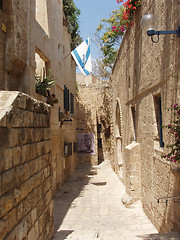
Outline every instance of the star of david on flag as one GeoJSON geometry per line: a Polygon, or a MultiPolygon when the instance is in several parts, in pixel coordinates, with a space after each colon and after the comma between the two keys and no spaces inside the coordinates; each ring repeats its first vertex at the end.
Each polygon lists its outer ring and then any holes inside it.
{"type": "Polygon", "coordinates": [[[82,73],[87,76],[88,75],[89,75],[92,70],[91,59],[90,47],[89,38],[87,38],[86,41],[82,42],[78,47],[71,52],[72,55],[77,65],[82,73]]]}

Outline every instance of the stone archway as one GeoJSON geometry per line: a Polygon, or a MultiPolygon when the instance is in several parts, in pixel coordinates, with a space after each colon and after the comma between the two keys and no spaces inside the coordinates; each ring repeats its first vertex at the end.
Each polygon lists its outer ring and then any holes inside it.
{"type": "Polygon", "coordinates": [[[119,99],[117,99],[116,102],[116,115],[115,126],[115,130],[116,152],[116,161],[117,171],[119,175],[120,178],[124,177],[123,176],[123,172],[122,174],[123,168],[123,157],[122,150],[123,146],[122,135],[122,119],[121,108],[119,99]]]}

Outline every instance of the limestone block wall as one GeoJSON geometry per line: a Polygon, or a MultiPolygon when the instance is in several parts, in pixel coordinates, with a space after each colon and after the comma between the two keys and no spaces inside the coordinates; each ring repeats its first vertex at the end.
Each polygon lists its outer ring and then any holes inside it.
{"type": "Polygon", "coordinates": [[[6,51],[5,66],[4,64],[5,70],[5,75],[6,85],[4,89],[24,91],[26,83],[23,81],[25,68],[28,63],[28,47],[29,27],[28,23],[30,19],[30,14],[28,14],[29,9],[28,1],[20,0],[8,0],[3,2],[3,10],[5,21],[7,27],[6,38],[6,45],[5,49],[6,51]]]}
{"type": "MultiPolygon", "coordinates": [[[[0,33],[0,90],[6,89],[5,88],[5,80],[4,73],[5,75],[4,68],[4,63],[5,53],[5,49],[6,33],[2,30],[2,26],[1,24],[0,33]]],[[[0,21],[2,25],[2,22],[5,26],[6,24],[6,22],[5,21],[3,9],[0,9],[0,21]]]]}
{"type": "Polygon", "coordinates": [[[55,82],[50,91],[50,94],[55,94],[58,101],[51,109],[50,123],[51,125],[51,137],[53,144],[52,163],[53,169],[53,190],[59,188],[65,180],[76,164],[76,158],[75,153],[72,160],[66,160],[71,162],[71,164],[67,164],[64,170],[64,142],[68,135],[68,141],[76,142],[76,130],[75,119],[71,125],[67,124],[60,128],[59,112],[64,113],[64,96],[63,98],[64,84],[68,88],[71,94],[73,94],[75,100],[76,88],[76,65],[70,54],[71,50],[71,35],[68,31],[67,27],[63,23],[64,14],[63,11],[63,1],[59,0],[54,1],[34,0],[3,0],[3,9],[0,9],[0,22],[6,24],[7,30],[4,33],[0,27],[0,90],[20,91],[30,95],[35,98],[46,103],[46,98],[36,93],[35,84],[35,73],[39,74],[45,71],[47,75],[51,75],[55,82]]]}
{"type": "Polygon", "coordinates": [[[141,195],[140,187],[141,185],[141,176],[140,171],[141,173],[140,158],[140,144],[135,142],[132,143],[125,147],[124,159],[124,170],[123,172],[125,176],[124,175],[126,190],[127,188],[127,193],[132,197],[136,199],[139,199],[141,195]]]}
{"type": "Polygon", "coordinates": [[[110,113],[110,91],[109,87],[106,83],[104,84],[96,83],[98,84],[82,85],[78,85],[77,102],[77,129],[78,133],[95,133],[95,155],[87,156],[78,156],[78,163],[97,165],[98,164],[105,160],[110,159],[110,113]],[[101,132],[98,133],[98,124],[101,125],[101,132]],[[101,142],[98,148],[98,141],[101,142]]]}
{"type": "Polygon", "coordinates": [[[77,143],[76,123],[74,119],[72,123],[65,123],[61,130],[59,131],[53,131],[51,136],[52,148],[52,164],[53,184],[53,193],[55,193],[62,185],[67,178],[67,177],[71,175],[75,169],[77,165],[77,154],[74,150],[74,143],[77,144],[77,143]],[[65,157],[64,152],[64,143],[72,143],[72,155],[65,157]]]}
{"type": "MultiPolygon", "coordinates": [[[[127,172],[127,165],[125,161],[129,161],[125,152],[125,148],[135,141],[140,144],[140,161],[141,171],[137,172],[137,178],[141,178],[140,190],[142,203],[145,211],[160,232],[180,230],[180,206],[171,199],[166,204],[161,201],[157,199],[169,196],[180,196],[180,188],[179,184],[180,176],[177,169],[178,165],[166,161],[160,156],[168,152],[168,148],[160,146],[160,138],[158,126],[157,99],[161,98],[162,118],[162,125],[166,125],[172,121],[172,114],[165,110],[169,106],[180,102],[180,83],[179,79],[180,73],[180,39],[172,35],[160,36],[159,42],[154,44],[144,31],[140,29],[140,21],[142,16],[148,13],[154,13],[159,19],[159,30],[169,30],[176,29],[180,24],[180,17],[179,12],[180,8],[179,1],[162,1],[154,0],[152,1],[142,0],[142,6],[136,13],[134,21],[134,26],[127,30],[122,41],[113,71],[112,80],[112,128],[114,139],[113,138],[114,148],[114,158],[113,164],[117,172],[118,168],[116,152],[117,148],[116,143],[117,111],[117,102],[119,103],[121,111],[119,112],[121,124],[122,152],[124,171],[127,172]]],[[[165,146],[170,143],[172,139],[168,133],[167,129],[163,128],[163,141],[165,146]]],[[[129,183],[126,187],[127,193],[131,187],[129,183]]],[[[125,174],[122,182],[127,183],[125,174]]]]}
{"type": "Polygon", "coordinates": [[[37,239],[51,239],[53,235],[53,213],[52,190],[51,150],[50,131],[50,109],[48,105],[33,99],[27,95],[17,92],[0,91],[0,96],[0,181],[0,239],[24,239],[28,240],[37,239]]]}

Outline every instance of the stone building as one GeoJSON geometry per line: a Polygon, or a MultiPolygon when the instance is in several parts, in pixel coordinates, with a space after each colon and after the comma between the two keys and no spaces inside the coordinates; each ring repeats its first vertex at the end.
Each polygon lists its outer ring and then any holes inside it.
{"type": "Polygon", "coordinates": [[[159,36],[159,43],[153,43],[146,33],[140,27],[140,21],[143,16],[148,13],[152,13],[159,18],[159,26],[158,30],[175,30],[180,24],[180,2],[177,0],[167,0],[163,1],[153,0],[141,0],[141,7],[137,10],[134,20],[134,26],[129,28],[124,35],[113,70],[111,82],[112,94],[112,135],[113,157],[112,164],[115,170],[123,181],[125,185],[127,193],[133,202],[137,199],[141,199],[143,207],[146,213],[160,232],[178,230],[180,230],[180,206],[175,197],[180,197],[180,174],[177,164],[169,162],[160,156],[168,152],[165,146],[171,141],[167,128],[160,128],[160,121],[162,118],[162,125],[166,125],[174,119],[171,113],[165,110],[169,106],[180,102],[180,39],[172,35],[159,36]]]}
{"type": "MultiPolygon", "coordinates": [[[[81,154],[78,150],[78,164],[96,165],[100,163],[105,160],[110,159],[110,112],[111,94],[108,81],[100,81],[95,77],[93,75],[85,76],[83,74],[77,73],[77,81],[78,85],[77,94],[77,113],[78,111],[77,120],[77,133],[79,137],[82,134],[93,134],[94,139],[93,140],[94,150],[94,154],[85,153],[81,154]]],[[[80,144],[78,138],[78,144],[80,144]]]]}
{"type": "Polygon", "coordinates": [[[68,26],[63,11],[63,0],[50,1],[38,0],[0,0],[0,20],[1,24],[0,33],[0,88],[1,92],[0,101],[0,130],[1,136],[5,135],[5,141],[1,141],[0,146],[0,183],[1,187],[0,194],[0,236],[4,239],[21,239],[51,239],[53,232],[53,211],[52,196],[65,180],[73,171],[77,163],[77,155],[75,147],[77,142],[76,125],[75,97],[76,93],[76,70],[75,63],[70,54],[71,35],[68,30],[68,26]],[[48,76],[49,72],[55,80],[55,84],[50,91],[50,97],[54,93],[59,102],[51,106],[46,104],[47,99],[36,93],[35,80],[35,75],[48,76]]]}

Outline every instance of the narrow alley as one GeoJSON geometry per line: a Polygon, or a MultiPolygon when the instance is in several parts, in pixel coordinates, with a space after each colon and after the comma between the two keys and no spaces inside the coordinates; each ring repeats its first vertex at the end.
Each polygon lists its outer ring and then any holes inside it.
{"type": "Polygon", "coordinates": [[[122,203],[121,199],[124,194],[124,186],[111,168],[109,161],[105,161],[100,165],[96,167],[79,167],[75,172],[68,180],[56,195],[54,200],[55,230],[54,240],[63,240],[67,239],[78,240],[91,240],[95,239],[106,240],[134,240],[170,239],[180,239],[171,233],[168,235],[159,234],[143,211],[139,201],[132,208],[126,208],[122,203]],[[158,235],[161,238],[157,238],[158,235]]]}

